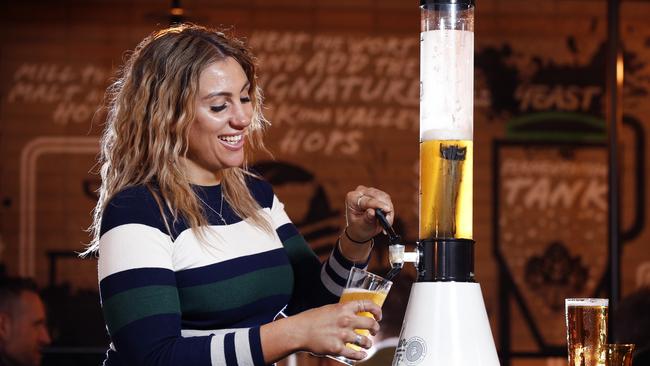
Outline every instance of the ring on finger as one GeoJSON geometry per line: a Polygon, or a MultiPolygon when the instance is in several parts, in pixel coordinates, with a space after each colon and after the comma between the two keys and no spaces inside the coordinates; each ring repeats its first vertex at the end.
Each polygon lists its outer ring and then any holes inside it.
{"type": "Polygon", "coordinates": [[[364,312],[365,310],[365,306],[363,302],[364,301],[360,301],[358,302],[359,308],[358,312],[364,312]]]}
{"type": "Polygon", "coordinates": [[[354,344],[357,346],[361,346],[362,336],[358,334],[356,334],[353,343],[354,344]]]}
{"type": "Polygon", "coordinates": [[[359,208],[361,208],[360,204],[361,200],[364,196],[364,194],[361,194],[358,198],[356,202],[356,206],[359,208]]]}

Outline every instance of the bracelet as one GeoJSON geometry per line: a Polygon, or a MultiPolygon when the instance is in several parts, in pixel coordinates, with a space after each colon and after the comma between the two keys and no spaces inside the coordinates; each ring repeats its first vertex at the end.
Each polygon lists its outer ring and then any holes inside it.
{"type": "Polygon", "coordinates": [[[362,241],[358,241],[351,238],[347,232],[347,225],[344,230],[344,233],[348,240],[349,240],[354,243],[359,244],[364,244],[368,242],[369,241],[373,240],[373,238],[367,239],[369,240],[362,241]]]}

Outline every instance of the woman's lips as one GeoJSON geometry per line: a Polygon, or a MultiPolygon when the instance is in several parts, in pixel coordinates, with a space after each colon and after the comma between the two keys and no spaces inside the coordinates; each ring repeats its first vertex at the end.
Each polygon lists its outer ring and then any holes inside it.
{"type": "Polygon", "coordinates": [[[244,135],[242,134],[238,134],[236,135],[222,135],[218,136],[219,141],[228,149],[231,150],[239,150],[243,146],[244,140],[244,135]]]}

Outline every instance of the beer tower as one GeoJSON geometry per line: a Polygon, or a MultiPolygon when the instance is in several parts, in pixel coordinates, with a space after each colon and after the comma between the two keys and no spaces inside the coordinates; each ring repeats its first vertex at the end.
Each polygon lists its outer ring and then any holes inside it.
{"type": "Polygon", "coordinates": [[[499,363],[480,287],[474,278],[474,242],[472,238],[473,108],[474,0],[420,0],[421,14],[420,101],[420,207],[419,240],[416,253],[404,253],[404,246],[391,238],[390,256],[393,273],[401,268],[404,261],[415,262],[418,269],[418,277],[412,288],[397,349],[392,366],[493,366],[499,363]]]}

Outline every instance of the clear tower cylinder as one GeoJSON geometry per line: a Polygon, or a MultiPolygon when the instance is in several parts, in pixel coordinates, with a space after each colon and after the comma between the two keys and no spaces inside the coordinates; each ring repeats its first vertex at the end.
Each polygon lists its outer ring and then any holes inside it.
{"type": "Polygon", "coordinates": [[[473,239],[472,219],[473,215],[473,99],[474,49],[474,0],[421,0],[420,107],[420,212],[419,239],[454,238],[473,239]]]}

